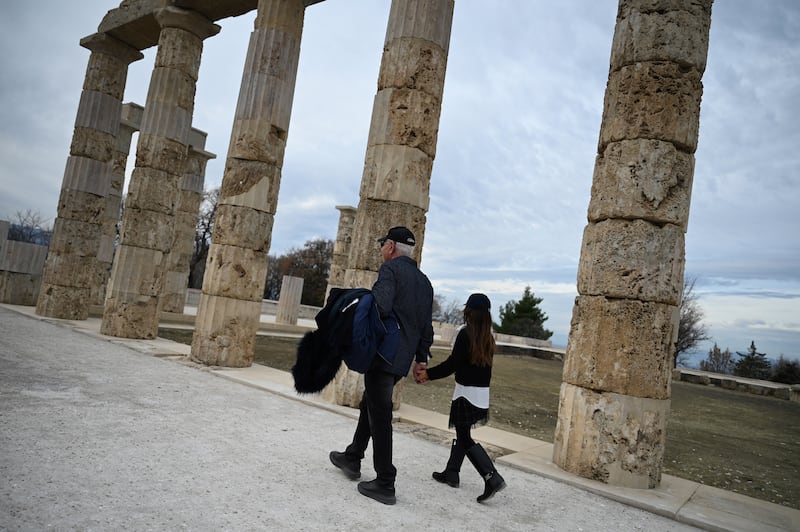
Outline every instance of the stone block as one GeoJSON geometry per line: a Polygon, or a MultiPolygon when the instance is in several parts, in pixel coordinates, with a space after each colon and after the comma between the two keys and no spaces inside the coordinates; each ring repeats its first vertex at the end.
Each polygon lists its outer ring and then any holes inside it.
{"type": "Polygon", "coordinates": [[[206,265],[203,287],[204,293],[211,295],[228,298],[259,302],[262,300],[267,271],[267,253],[263,251],[256,251],[242,247],[218,244],[211,247],[206,265]]]}
{"type": "Polygon", "coordinates": [[[303,288],[303,278],[288,276],[283,276],[276,315],[276,323],[297,325],[299,310],[303,288]]]}
{"type": "Polygon", "coordinates": [[[377,271],[348,268],[345,273],[343,286],[349,288],[371,288],[377,279],[378,275],[377,271]]]}
{"type": "Polygon", "coordinates": [[[94,129],[107,133],[116,137],[118,133],[119,129],[121,106],[121,101],[115,97],[96,91],[84,90],[81,94],[75,122],[75,127],[94,129]]]}
{"type": "Polygon", "coordinates": [[[114,297],[122,297],[117,294],[127,294],[131,298],[136,299],[140,296],[147,298],[156,297],[162,292],[163,278],[166,261],[166,255],[156,250],[132,246],[122,243],[118,247],[112,269],[112,290],[114,297]]]}
{"type": "Polygon", "coordinates": [[[154,65],[156,69],[164,69],[175,70],[191,77],[192,81],[197,82],[203,43],[199,37],[183,29],[172,27],[164,27],[160,32],[158,50],[154,65]]]}
{"type": "Polygon", "coordinates": [[[231,157],[244,160],[258,161],[282,168],[286,147],[287,131],[273,124],[271,118],[267,116],[247,119],[241,118],[236,120],[233,125],[229,150],[229,161],[231,157]]]}
{"type": "Polygon", "coordinates": [[[645,398],[666,399],[670,398],[670,379],[675,341],[677,337],[679,311],[677,306],[631,300],[619,300],[588,296],[578,296],[574,305],[563,373],[563,381],[574,385],[599,391],[611,392],[645,398]]]}
{"type": "Polygon", "coordinates": [[[112,181],[111,167],[109,162],[101,161],[80,156],[72,155],[68,157],[62,182],[62,189],[67,189],[105,197],[109,195],[112,181]]]}
{"type": "Polygon", "coordinates": [[[254,355],[255,341],[260,317],[261,301],[247,301],[211,295],[203,292],[198,309],[190,356],[191,360],[211,366],[240,367],[248,367],[252,365],[254,355]]]}
{"type": "Polygon", "coordinates": [[[637,63],[610,73],[606,90],[598,153],[602,153],[609,143],[623,140],[644,139],[655,139],[674,143],[678,149],[693,154],[697,147],[700,105],[702,93],[701,73],[695,70],[687,70],[676,63],[658,62],[654,63],[637,63]]]}
{"type": "Polygon", "coordinates": [[[447,54],[446,50],[430,41],[410,38],[393,39],[384,48],[378,82],[378,90],[389,88],[404,88],[420,90],[441,100],[444,83],[447,61],[447,54]]]}
{"type": "Polygon", "coordinates": [[[213,234],[213,240],[214,244],[233,246],[250,249],[259,252],[269,252],[274,216],[267,212],[241,206],[226,204],[218,205],[213,234]]]}
{"type": "Polygon", "coordinates": [[[97,261],[95,255],[87,256],[82,256],[71,254],[63,254],[49,253],[47,258],[43,276],[43,281],[48,284],[81,288],[91,288],[94,284],[97,261]]]}
{"type": "Polygon", "coordinates": [[[187,146],[177,141],[168,138],[140,133],[137,147],[135,167],[146,167],[162,171],[177,176],[183,176],[183,167],[187,152],[187,146]]]}
{"type": "Polygon", "coordinates": [[[301,37],[305,11],[303,3],[297,2],[270,2],[263,7],[265,8],[258,10],[254,25],[256,32],[265,33],[269,32],[279,35],[284,34],[293,41],[299,41],[301,37]]]}
{"type": "Polygon", "coordinates": [[[168,137],[182,142],[188,145],[189,132],[191,128],[192,114],[196,91],[196,81],[187,74],[178,70],[166,68],[155,68],[151,77],[147,107],[143,114],[140,130],[149,134],[168,137]]]}
{"type": "Polygon", "coordinates": [[[694,171],[694,155],[678,151],[673,144],[656,140],[638,139],[608,144],[603,152],[596,159],[588,213],[588,221],[595,222],[610,218],[639,218],[658,224],[675,224],[685,232],[687,228],[694,171]]]}
{"type": "Polygon", "coordinates": [[[368,147],[383,144],[397,145],[420,149],[433,160],[435,156],[441,103],[439,99],[420,90],[408,89],[384,89],[375,95],[368,141],[368,147]]]}
{"type": "Polygon", "coordinates": [[[36,306],[36,314],[53,318],[73,320],[86,320],[88,316],[89,304],[91,293],[90,288],[83,288],[50,284],[43,281],[39,292],[39,296],[36,306]]]}
{"type": "Polygon", "coordinates": [[[126,198],[126,208],[132,208],[170,215],[175,215],[179,192],[178,185],[180,178],[176,175],[164,171],[146,167],[138,167],[133,169],[126,198]]]}
{"type": "Polygon", "coordinates": [[[424,1],[406,1],[392,2],[386,34],[385,46],[391,46],[394,41],[401,39],[410,39],[422,41],[429,41],[443,50],[446,55],[449,45],[454,7],[454,0],[428,0],[424,1]]]}
{"type": "Polygon", "coordinates": [[[553,462],[566,471],[611,485],[632,488],[655,488],[660,483],[666,434],[666,428],[670,405],[670,400],[645,399],[612,393],[603,393],[563,383],[561,387],[557,424],[553,447],[553,462]]]}
{"type": "Polygon", "coordinates": [[[433,160],[421,150],[404,146],[382,144],[368,147],[361,184],[360,198],[379,199],[404,203],[427,210],[430,202],[430,180],[433,164],[433,160]]]}
{"type": "Polygon", "coordinates": [[[114,153],[115,138],[112,134],[92,128],[77,127],[74,129],[70,149],[70,154],[76,156],[84,157],[97,160],[103,162],[107,162],[111,161],[114,153]]]}
{"type": "Polygon", "coordinates": [[[58,217],[67,220],[73,220],[101,226],[104,221],[105,203],[107,198],[85,192],[62,188],[59,195],[59,201],[57,209],[58,217]]]}
{"type": "Polygon", "coordinates": [[[158,334],[159,313],[157,296],[145,296],[137,294],[123,294],[117,293],[114,297],[106,297],[100,332],[105,335],[123,338],[148,339],[155,339],[158,334]]]}
{"type": "Polygon", "coordinates": [[[377,271],[382,263],[382,258],[380,254],[377,239],[385,236],[389,228],[400,225],[408,227],[416,237],[416,244],[413,257],[419,262],[424,238],[424,230],[426,218],[424,209],[407,204],[398,202],[362,199],[359,206],[359,213],[354,226],[349,263],[347,268],[377,271]]]}
{"type": "Polygon", "coordinates": [[[219,205],[236,205],[274,214],[277,206],[281,175],[279,168],[264,162],[244,160],[229,157],[226,162],[226,166],[219,197],[219,205]]]}
{"type": "Polygon", "coordinates": [[[120,242],[127,245],[165,253],[169,252],[172,246],[174,238],[174,215],[170,214],[141,209],[127,205],[120,231],[120,242]]]}
{"type": "Polygon", "coordinates": [[[710,25],[710,2],[707,9],[697,8],[701,2],[689,6],[687,2],[659,2],[661,5],[654,9],[652,4],[642,6],[642,2],[622,1],[619,8],[611,52],[611,70],[616,70],[624,66],[639,62],[670,61],[695,69],[702,73],[705,69],[710,25]]]}
{"type": "Polygon", "coordinates": [[[99,245],[102,234],[102,228],[100,224],[85,222],[57,217],[54,223],[53,232],[49,246],[50,254],[69,254],[77,256],[96,257],[99,249],[99,245]]]}
{"type": "Polygon", "coordinates": [[[680,302],[685,260],[683,231],[675,225],[655,225],[643,220],[610,219],[601,222],[588,224],[584,230],[578,274],[578,293],[582,295],[597,295],[612,298],[632,299],[678,306],[680,302]]]}
{"type": "Polygon", "coordinates": [[[33,275],[29,273],[23,273],[8,271],[0,271],[0,303],[16,305],[32,306],[36,305],[39,291],[42,281],[42,275],[33,275]]]}
{"type": "Polygon", "coordinates": [[[123,98],[127,79],[128,69],[128,63],[118,57],[102,53],[92,53],[89,60],[84,80],[83,89],[93,91],[104,93],[121,102],[123,98]]]}

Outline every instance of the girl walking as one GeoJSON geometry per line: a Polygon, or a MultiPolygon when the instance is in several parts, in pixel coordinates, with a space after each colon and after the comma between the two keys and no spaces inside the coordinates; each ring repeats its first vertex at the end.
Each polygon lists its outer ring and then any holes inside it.
{"type": "Polygon", "coordinates": [[[431,368],[419,367],[414,378],[420,383],[443,378],[455,373],[455,384],[448,425],[456,430],[456,438],[452,443],[450,456],[445,469],[432,475],[435,480],[453,487],[459,487],[459,472],[466,455],[485,482],[484,493],[476,498],[478,502],[484,502],[506,486],[504,480],[497,470],[483,447],[471,438],[471,429],[474,425],[487,423],[489,411],[489,392],[495,343],[492,333],[491,304],[487,296],[481,293],[474,293],[469,296],[464,309],[464,318],[466,326],[459,331],[450,356],[440,364],[431,368]]]}

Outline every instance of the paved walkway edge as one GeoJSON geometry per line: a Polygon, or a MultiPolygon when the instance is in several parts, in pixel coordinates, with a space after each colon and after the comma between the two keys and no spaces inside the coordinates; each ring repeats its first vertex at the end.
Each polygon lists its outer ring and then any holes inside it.
{"type": "MultiPolygon", "coordinates": [[[[481,427],[472,432],[475,440],[504,449],[507,453],[496,460],[500,464],[562,482],[631,506],[673,519],[679,522],[713,531],[772,532],[800,532],[800,510],[760,500],[664,474],[660,485],[653,489],[637,489],[616,487],[565,472],[552,462],[552,444],[489,427],[481,427]]],[[[291,373],[259,365],[243,368],[210,368],[188,362],[189,346],[161,338],[150,340],[129,339],[104,336],[99,333],[101,319],[91,318],[83,321],[46,318],[36,315],[33,307],[1,304],[2,307],[36,319],[69,326],[80,332],[154,356],[175,359],[177,363],[189,364],[223,378],[357,419],[357,410],[325,402],[317,395],[301,395],[294,391],[291,373]]],[[[404,404],[395,413],[397,420],[423,425],[447,431],[447,416],[404,404]]]]}

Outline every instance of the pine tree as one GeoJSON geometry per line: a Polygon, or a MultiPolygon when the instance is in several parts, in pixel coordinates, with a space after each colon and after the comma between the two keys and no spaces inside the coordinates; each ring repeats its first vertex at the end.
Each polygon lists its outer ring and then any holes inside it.
{"type": "Polygon", "coordinates": [[[766,358],[766,354],[757,352],[754,341],[752,341],[747,353],[736,353],[740,358],[735,364],[733,373],[738,376],[764,380],[768,380],[771,375],[771,362],[766,358]]]}
{"type": "Polygon", "coordinates": [[[526,286],[521,300],[507,302],[499,311],[500,325],[495,324],[495,329],[501,333],[545,340],[550,338],[553,332],[544,328],[543,323],[549,318],[538,306],[543,299],[535,297],[530,286],[526,286]]]}

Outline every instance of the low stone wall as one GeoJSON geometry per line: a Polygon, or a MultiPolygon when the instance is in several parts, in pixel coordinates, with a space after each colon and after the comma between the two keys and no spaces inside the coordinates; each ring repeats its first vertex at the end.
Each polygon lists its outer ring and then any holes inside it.
{"type": "Polygon", "coordinates": [[[795,402],[800,402],[800,384],[791,385],[729,375],[682,368],[675,368],[673,372],[673,381],[679,381],[697,384],[717,386],[721,388],[759,395],[774,397],[795,402]]]}
{"type": "Polygon", "coordinates": [[[48,250],[48,246],[8,240],[7,236],[10,225],[8,221],[0,221],[0,302],[10,304],[30,306],[36,305],[39,291],[41,285],[43,268],[48,250]]]}

